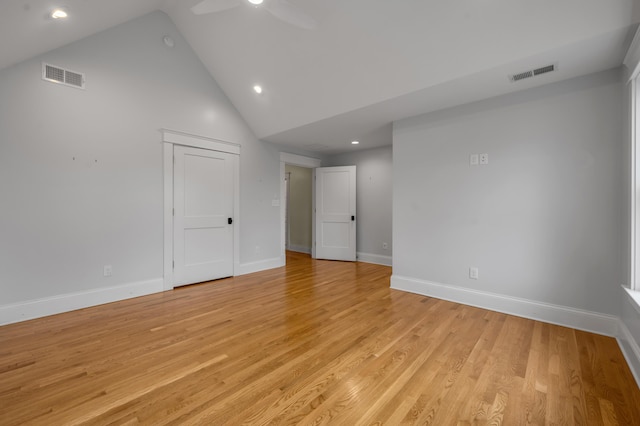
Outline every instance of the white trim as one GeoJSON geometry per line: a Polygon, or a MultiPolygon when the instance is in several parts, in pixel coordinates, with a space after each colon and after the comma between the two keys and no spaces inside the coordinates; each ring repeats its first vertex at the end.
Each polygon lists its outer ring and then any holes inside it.
{"type": "Polygon", "coordinates": [[[233,143],[171,130],[162,129],[163,141],[164,200],[163,207],[164,216],[163,277],[163,284],[164,290],[174,289],[173,264],[173,172],[174,145],[181,145],[238,155],[233,165],[234,169],[234,209],[233,213],[234,223],[234,241],[233,245],[234,257],[234,276],[239,275],[240,265],[240,202],[240,173],[239,169],[240,145],[233,143]]]}
{"type": "Polygon", "coordinates": [[[163,138],[163,142],[168,143],[217,151],[240,155],[240,144],[215,139],[167,129],[162,129],[163,138]]]}
{"type": "Polygon", "coordinates": [[[311,247],[302,246],[296,245],[291,245],[291,243],[287,249],[287,250],[300,253],[311,254],[311,247]]]}
{"type": "Polygon", "coordinates": [[[622,286],[626,293],[629,297],[630,299],[630,303],[634,308],[639,315],[640,315],[640,291],[631,290],[625,286],[622,286]]]}
{"type": "Polygon", "coordinates": [[[624,59],[623,64],[628,68],[631,73],[629,77],[630,80],[634,79],[640,72],[640,27],[635,35],[624,59]]]}
{"type": "Polygon", "coordinates": [[[272,258],[248,263],[240,264],[238,270],[235,275],[243,275],[262,271],[266,270],[273,269],[285,266],[285,259],[281,257],[276,258],[272,258]]]}
{"type": "Polygon", "coordinates": [[[320,159],[282,152],[280,152],[280,161],[284,163],[301,167],[311,168],[315,168],[320,167],[321,163],[320,159]]]}
{"type": "MultiPolygon", "coordinates": [[[[285,201],[286,195],[285,166],[286,164],[314,169],[321,166],[321,160],[316,158],[302,156],[285,152],[280,152],[280,212],[281,234],[281,246],[280,254],[286,265],[286,257],[285,253],[286,247],[286,234],[285,230],[286,224],[286,205],[285,201]]],[[[314,257],[314,245],[312,241],[312,257],[314,257]]],[[[315,179],[312,179],[312,187],[315,187],[314,183],[315,179]]],[[[312,213],[315,209],[315,206],[312,206],[312,213]]],[[[314,236],[312,234],[312,240],[315,240],[314,236]]],[[[314,226],[312,226],[312,231],[313,233],[314,226]]],[[[312,195],[312,204],[314,199],[312,195]]]]}
{"type": "Polygon", "coordinates": [[[173,289],[173,285],[174,281],[173,276],[173,219],[173,168],[174,164],[173,159],[173,144],[167,143],[163,143],[164,197],[163,217],[164,222],[163,266],[163,270],[164,290],[168,290],[173,289]]]}
{"type": "Polygon", "coordinates": [[[370,263],[375,264],[388,266],[392,266],[392,257],[390,256],[380,255],[367,253],[357,252],[357,260],[360,262],[370,263]]]}
{"type": "Polygon", "coordinates": [[[99,305],[156,293],[163,291],[163,278],[148,280],[85,291],[66,294],[7,305],[0,306],[0,325],[8,324],[57,314],[99,305]]]}
{"type": "Polygon", "coordinates": [[[622,352],[633,375],[639,387],[640,387],[640,347],[629,330],[624,322],[620,319],[618,326],[619,330],[617,340],[622,352]]]}
{"type": "Polygon", "coordinates": [[[475,290],[402,276],[392,275],[391,280],[391,288],[446,300],[526,318],[609,336],[617,336],[619,317],[558,305],[475,290]]]}
{"type": "Polygon", "coordinates": [[[634,78],[629,82],[630,92],[630,115],[629,119],[630,131],[630,158],[631,164],[630,171],[631,175],[630,194],[630,257],[631,255],[629,277],[631,287],[637,290],[640,286],[636,282],[637,260],[636,258],[638,237],[637,236],[637,205],[637,165],[638,159],[636,158],[637,154],[636,144],[637,126],[636,114],[637,108],[636,104],[637,100],[636,91],[637,80],[634,78]]]}

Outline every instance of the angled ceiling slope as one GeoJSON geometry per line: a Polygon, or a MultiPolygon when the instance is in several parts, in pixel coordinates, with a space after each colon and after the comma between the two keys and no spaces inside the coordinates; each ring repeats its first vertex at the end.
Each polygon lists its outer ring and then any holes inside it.
{"type": "Polygon", "coordinates": [[[533,2],[459,0],[446,2],[367,0],[287,0],[318,23],[316,29],[306,30],[275,18],[264,8],[252,6],[245,0],[237,0],[241,6],[211,14],[197,15],[190,10],[200,0],[64,0],[64,6],[72,12],[65,25],[58,25],[46,16],[57,5],[55,0],[4,1],[0,5],[0,36],[13,42],[0,44],[0,69],[158,9],[166,12],[259,138],[269,141],[334,152],[391,144],[391,122],[397,119],[619,66],[640,17],[640,3],[636,0],[540,0],[533,2]],[[509,82],[508,75],[552,63],[558,65],[557,71],[517,83],[509,82]],[[264,88],[259,96],[252,89],[257,83],[264,88]],[[349,143],[353,138],[362,141],[356,148],[349,143]]]}

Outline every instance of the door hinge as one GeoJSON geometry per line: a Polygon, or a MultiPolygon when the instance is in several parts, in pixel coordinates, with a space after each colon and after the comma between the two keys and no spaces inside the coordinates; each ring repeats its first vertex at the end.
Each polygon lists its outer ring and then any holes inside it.
{"type": "Polygon", "coordinates": [[[172,261],[172,268],[175,269],[175,261],[172,261]]]}
{"type": "Polygon", "coordinates": [[[174,217],[175,215],[175,208],[173,208],[173,213],[172,213],[174,217]]]}

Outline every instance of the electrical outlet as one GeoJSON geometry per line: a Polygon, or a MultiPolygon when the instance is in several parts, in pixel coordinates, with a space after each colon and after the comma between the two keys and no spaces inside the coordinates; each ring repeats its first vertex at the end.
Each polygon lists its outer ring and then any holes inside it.
{"type": "Polygon", "coordinates": [[[479,269],[476,267],[470,267],[469,270],[469,278],[477,280],[479,277],[479,269]]]}
{"type": "Polygon", "coordinates": [[[479,155],[479,159],[480,165],[485,165],[489,164],[489,155],[488,153],[484,153],[479,155]]]}
{"type": "Polygon", "coordinates": [[[103,271],[104,277],[108,277],[112,276],[112,265],[105,265],[103,269],[103,271]]]}
{"type": "Polygon", "coordinates": [[[475,166],[479,164],[479,155],[477,154],[471,154],[470,157],[470,164],[471,166],[475,166]]]}
{"type": "Polygon", "coordinates": [[[388,248],[388,243],[384,242],[383,241],[382,248],[385,250],[389,249],[388,248]]]}

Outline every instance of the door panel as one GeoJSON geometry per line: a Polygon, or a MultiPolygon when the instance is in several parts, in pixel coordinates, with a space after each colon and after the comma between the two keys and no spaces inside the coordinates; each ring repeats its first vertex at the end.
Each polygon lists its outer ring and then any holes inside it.
{"type": "Polygon", "coordinates": [[[346,166],[344,167],[328,167],[315,169],[316,175],[316,257],[322,259],[356,261],[356,166],[346,166]]]}
{"type": "Polygon", "coordinates": [[[177,286],[226,277],[233,275],[233,224],[228,224],[228,219],[233,217],[235,157],[231,154],[194,148],[174,146],[174,285],[177,286]]]}

